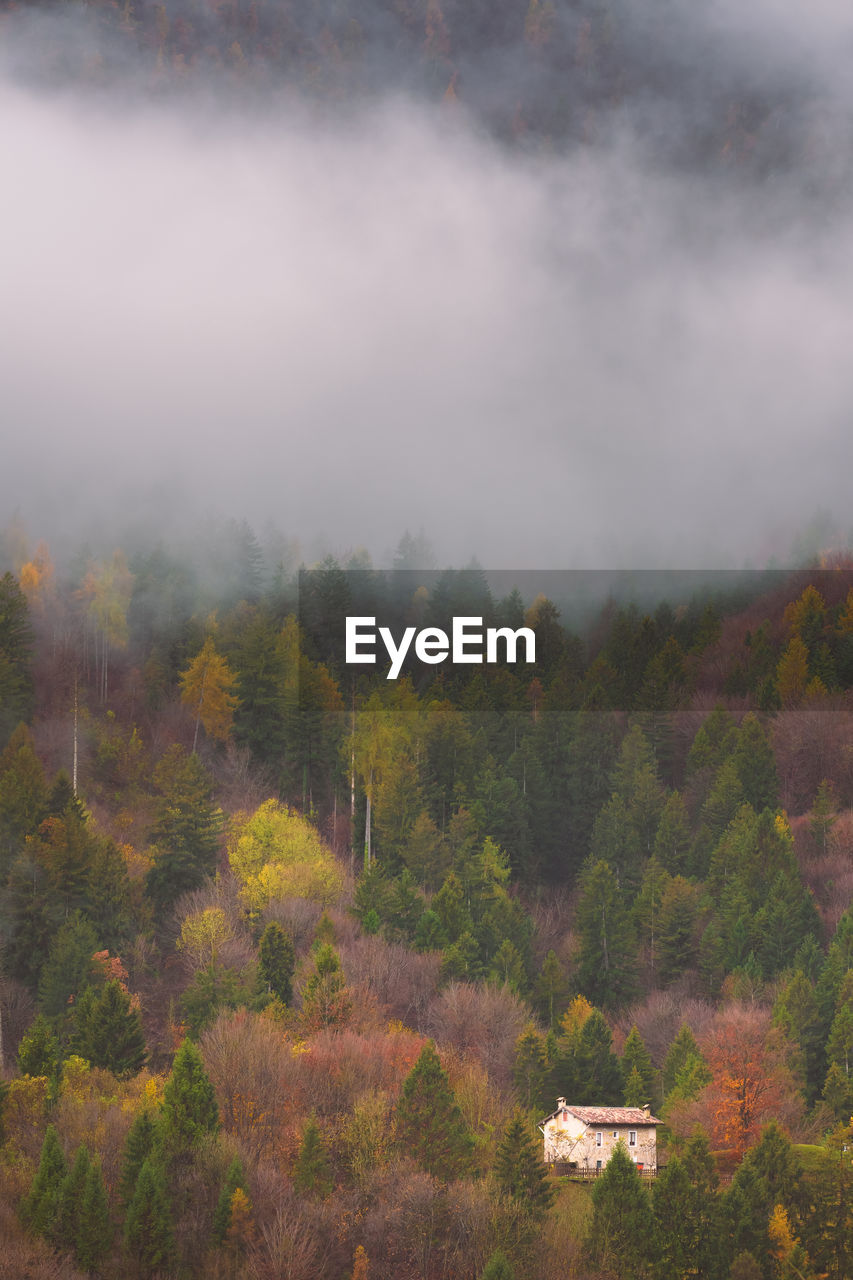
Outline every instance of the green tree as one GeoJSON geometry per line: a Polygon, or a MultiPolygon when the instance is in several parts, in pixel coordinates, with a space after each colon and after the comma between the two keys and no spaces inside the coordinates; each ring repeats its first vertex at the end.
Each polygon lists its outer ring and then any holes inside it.
{"type": "Polygon", "coordinates": [[[758,813],[767,808],[775,810],[778,804],[779,783],[774,753],[766,733],[756,715],[750,712],[745,716],[741,726],[736,747],[732,759],[742,786],[745,800],[758,813]]]}
{"type": "Polygon", "coordinates": [[[503,1251],[499,1250],[491,1255],[484,1269],[480,1274],[479,1280],[515,1280],[515,1272],[503,1251]]]}
{"type": "Polygon", "coordinates": [[[565,969],[552,949],[546,955],[534,986],[533,1001],[535,1009],[545,1023],[546,1027],[554,1027],[557,1023],[568,1005],[571,994],[571,986],[565,969]]]}
{"type": "Polygon", "coordinates": [[[235,1157],[229,1167],[221,1190],[213,1220],[213,1239],[216,1244],[221,1244],[225,1241],[231,1221],[232,1198],[235,1190],[239,1189],[248,1195],[248,1187],[240,1158],[235,1157]]]}
{"type": "Polygon", "coordinates": [[[326,1145],[313,1113],[308,1119],[305,1125],[293,1172],[294,1187],[300,1194],[313,1195],[324,1197],[330,1194],[333,1188],[333,1176],[326,1145]]]}
{"type": "Polygon", "coordinates": [[[526,1110],[531,1110],[541,1104],[547,1075],[544,1038],[532,1023],[528,1023],[516,1043],[513,1070],[513,1082],[522,1107],[526,1110]]]}
{"type": "Polygon", "coordinates": [[[132,1201],[141,1168],[145,1161],[155,1154],[160,1135],[160,1129],[156,1118],[148,1107],[144,1107],[135,1117],[128,1132],[124,1145],[119,1186],[119,1194],[121,1201],[126,1208],[132,1201]]]}
{"type": "Polygon", "coordinates": [[[447,936],[438,916],[431,908],[427,908],[420,917],[417,926],[414,939],[414,950],[421,952],[443,950],[448,944],[447,936]]]}
{"type": "Polygon", "coordinates": [[[621,1063],[622,1073],[627,1083],[633,1072],[637,1074],[643,1096],[637,1102],[629,1103],[624,1105],[651,1105],[655,1100],[657,1092],[654,1070],[651,1059],[636,1025],[634,1025],[625,1041],[621,1063]]]}
{"type": "Polygon", "coordinates": [[[503,1192],[521,1205],[533,1219],[543,1218],[553,1202],[554,1194],[541,1153],[541,1142],[537,1133],[522,1112],[516,1109],[505,1129],[495,1154],[493,1169],[495,1180],[503,1192]]]}
{"type": "Polygon", "coordinates": [[[163,1167],[159,1162],[149,1158],[144,1161],[137,1178],[136,1187],[125,1218],[124,1239],[126,1251],[143,1276],[150,1276],[169,1266],[175,1255],[174,1229],[163,1167]]]}
{"type": "Polygon", "coordinates": [[[21,1214],[26,1224],[37,1234],[46,1234],[52,1226],[58,1205],[61,1186],[68,1171],[65,1157],[55,1128],[51,1123],[46,1129],[41,1151],[39,1166],[29,1192],[21,1203],[21,1214]]]}
{"type": "Polygon", "coordinates": [[[580,987],[592,1002],[603,1007],[616,1007],[626,1002],[635,991],[635,940],[625,905],[612,871],[604,861],[588,865],[581,881],[581,895],[576,914],[576,926],[580,944],[577,975],[580,987]]]}
{"type": "Polygon", "coordinates": [[[77,1000],[92,982],[92,959],[100,943],[92,924],[79,911],[73,913],[61,927],[56,935],[43,969],[39,986],[39,1002],[45,1015],[49,1017],[57,1017],[66,1013],[70,1004],[77,1000]]]}
{"type": "Polygon", "coordinates": [[[668,797],[662,811],[656,834],[653,852],[655,856],[666,871],[673,876],[686,872],[691,840],[689,817],[686,805],[680,792],[674,790],[668,797]]]}
{"type": "Polygon", "coordinates": [[[9,571],[0,578],[0,745],[4,744],[13,730],[20,723],[29,720],[32,710],[33,686],[30,665],[33,635],[26,598],[19,584],[9,571]]]}
{"type": "Polygon", "coordinates": [[[340,1025],[346,1021],[352,1008],[352,1000],[347,987],[338,952],[327,942],[319,947],[314,956],[314,971],[308,978],[302,990],[302,1005],[303,1019],[308,1027],[317,1028],[340,1025]]]}
{"type": "Polygon", "coordinates": [[[295,962],[295,953],[292,938],[277,922],[271,921],[266,926],[260,940],[259,951],[259,979],[266,987],[268,992],[273,995],[285,1005],[290,1005],[293,993],[293,977],[295,962]]]}
{"type": "Polygon", "coordinates": [[[687,1024],[683,1023],[668,1050],[662,1070],[662,1084],[664,1095],[668,1095],[674,1086],[678,1074],[691,1058],[701,1059],[701,1053],[693,1032],[687,1024]]]}
{"type": "Polygon", "coordinates": [[[591,1256],[618,1277],[631,1280],[646,1274],[652,1251],[653,1224],[648,1194],[641,1181],[640,1176],[623,1143],[618,1143],[599,1178],[595,1182],[592,1189],[593,1210],[587,1241],[591,1256]]]}
{"type": "Polygon", "coordinates": [[[52,1240],[59,1247],[73,1252],[76,1248],[78,1224],[80,1218],[81,1204],[87,1177],[91,1164],[90,1156],[87,1148],[82,1145],[77,1149],[73,1163],[59,1185],[53,1218],[49,1231],[52,1240]]]}
{"type": "Polygon", "coordinates": [[[177,744],[169,749],[155,767],[154,781],[160,792],[155,820],[149,835],[155,848],[154,861],[146,879],[146,891],[158,909],[163,909],[183,893],[199,887],[215,870],[222,820],[221,812],[211,801],[211,781],[197,756],[188,754],[177,744]]]}
{"type": "Polygon", "coordinates": [[[463,1176],[470,1170],[474,1141],[465,1123],[445,1072],[440,1063],[434,1044],[430,1039],[424,1047],[417,1061],[404,1082],[395,1115],[396,1138],[401,1148],[413,1157],[425,1171],[442,1180],[448,1180],[463,1176]]]}
{"type": "Polygon", "coordinates": [[[176,1054],[170,1075],[165,1085],[162,1108],[164,1134],[169,1144],[177,1149],[190,1147],[205,1134],[218,1131],[220,1123],[218,1107],[212,1085],[205,1071],[200,1053],[192,1042],[185,1039],[176,1054]]]}
{"type": "Polygon", "coordinates": [[[86,1271],[93,1272],[110,1250],[113,1232],[105,1183],[100,1163],[96,1158],[91,1162],[87,1171],[81,1199],[78,1206],[78,1217],[75,1236],[75,1252],[78,1263],[86,1271]]]}
{"type": "Polygon", "coordinates": [[[43,1076],[50,1078],[54,1076],[60,1062],[60,1046],[48,1020],[40,1013],[24,1035],[18,1048],[18,1066],[21,1074],[33,1077],[43,1076]]]}
{"type": "MultiPolygon", "coordinates": [[[[14,731],[0,756],[0,877],[4,878],[14,857],[20,849],[26,836],[34,833],[45,814],[47,798],[47,784],[41,763],[35,751],[31,734],[26,725],[20,724],[14,731]]],[[[2,711],[0,711],[0,742],[4,737],[2,726],[2,711]]]]}
{"type": "Polygon", "coordinates": [[[658,920],[658,940],[659,976],[662,983],[668,983],[676,980],[696,964],[696,930],[698,911],[698,895],[696,887],[680,875],[672,878],[666,886],[662,895],[658,920]]]}
{"type": "Polygon", "coordinates": [[[91,987],[84,992],[77,1005],[75,1045],[76,1051],[93,1066],[105,1068],[120,1078],[139,1073],[148,1055],[139,1010],[133,1005],[131,996],[116,979],[111,979],[97,992],[91,987]]]}

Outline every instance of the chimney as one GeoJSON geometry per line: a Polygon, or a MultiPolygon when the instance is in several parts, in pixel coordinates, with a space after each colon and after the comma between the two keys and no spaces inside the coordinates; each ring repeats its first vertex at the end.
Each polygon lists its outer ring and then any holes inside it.
{"type": "Polygon", "coordinates": [[[645,1115],[650,1115],[650,1104],[647,1103],[642,1105],[642,1110],[645,1115]]]}
{"type": "Polygon", "coordinates": [[[566,1099],[561,1096],[557,1098],[557,1109],[564,1109],[566,1105],[566,1099]]]}

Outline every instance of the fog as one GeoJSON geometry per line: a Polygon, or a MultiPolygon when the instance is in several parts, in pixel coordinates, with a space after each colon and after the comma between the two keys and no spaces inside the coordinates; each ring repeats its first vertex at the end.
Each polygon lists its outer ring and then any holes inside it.
{"type": "Polygon", "coordinates": [[[154,98],[130,77],[92,87],[32,72],[48,26],[5,19],[6,51],[0,72],[0,171],[4,176],[3,235],[0,239],[0,374],[3,432],[0,527],[18,510],[33,535],[60,541],[148,522],[154,537],[217,510],[335,550],[364,545],[381,561],[406,528],[423,528],[442,559],[478,558],[494,566],[736,565],[787,556],[796,533],[820,510],[848,535],[853,403],[853,220],[839,148],[850,127],[842,72],[853,24],[841,8],[824,2],[799,19],[789,5],[766,0],[745,18],[734,4],[711,6],[680,53],[685,77],[707,39],[720,62],[708,77],[726,85],[753,71],[760,85],[797,87],[796,143],[786,162],[751,166],[748,152],[705,166],[683,164],[677,111],[664,99],[606,113],[590,138],[533,146],[507,145],[464,99],[436,107],[399,87],[322,110],[288,90],[246,100],[201,86],[154,98]]]}

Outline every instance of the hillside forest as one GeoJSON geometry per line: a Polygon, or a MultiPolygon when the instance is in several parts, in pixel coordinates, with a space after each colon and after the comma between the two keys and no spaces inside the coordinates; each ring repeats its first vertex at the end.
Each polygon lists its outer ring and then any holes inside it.
{"type": "Polygon", "coordinates": [[[2,879],[0,1277],[286,1277],[290,1280],[548,1280],[559,1277],[839,1278],[850,1276],[853,1233],[853,861],[853,577],[844,556],[800,570],[684,584],[651,606],[611,595],[575,630],[547,596],[495,595],[478,566],[422,576],[407,566],[414,540],[404,538],[393,570],[375,571],[365,555],[326,560],[305,575],[242,521],[207,530],[206,554],[219,568],[153,543],[98,557],[83,549],[60,564],[16,522],[0,542],[0,875],[2,879]],[[345,670],[336,638],[341,616],[371,603],[397,617],[440,622],[458,612],[536,630],[536,667],[437,667],[390,682],[345,670]],[[621,1152],[594,1183],[577,1183],[544,1170],[539,1125],[561,1094],[577,1105],[649,1105],[660,1120],[658,1177],[644,1180],[621,1152]]]}

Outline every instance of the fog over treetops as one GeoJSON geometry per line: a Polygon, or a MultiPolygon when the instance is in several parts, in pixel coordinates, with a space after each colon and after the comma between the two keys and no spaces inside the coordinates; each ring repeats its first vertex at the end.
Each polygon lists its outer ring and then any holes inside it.
{"type": "Polygon", "coordinates": [[[456,5],[415,0],[385,5],[184,4],[0,9],[0,171],[3,175],[0,524],[18,509],[35,536],[69,537],[93,524],[149,519],[155,532],[214,508],[340,547],[364,543],[381,559],[406,527],[423,527],[443,558],[476,555],[494,565],[716,564],[786,555],[794,533],[822,509],[847,537],[853,330],[853,222],[849,202],[850,99],[844,76],[853,18],[840,4],[817,3],[801,14],[779,0],[749,6],[661,3],[456,5]]]}

